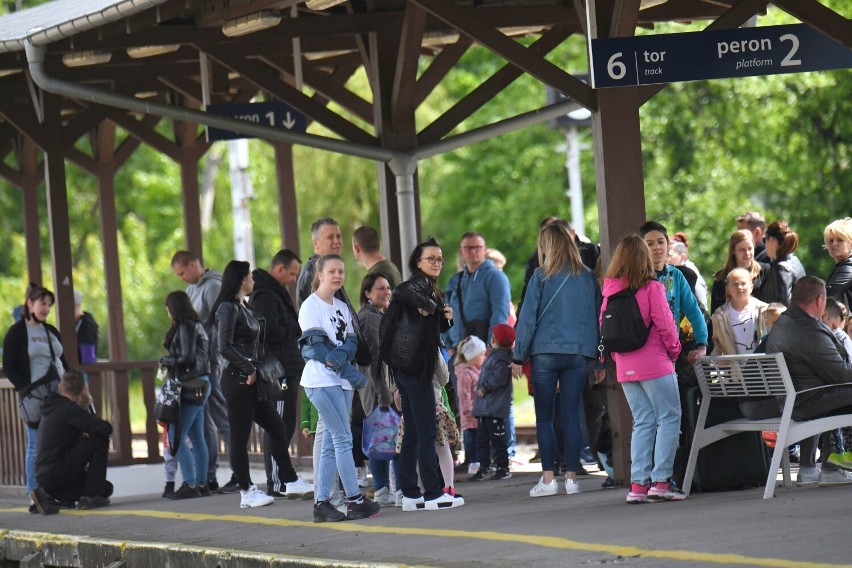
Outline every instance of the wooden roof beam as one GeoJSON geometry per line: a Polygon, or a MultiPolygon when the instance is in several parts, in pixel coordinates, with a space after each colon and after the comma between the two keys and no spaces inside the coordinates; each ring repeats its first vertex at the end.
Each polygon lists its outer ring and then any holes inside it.
{"type": "Polygon", "coordinates": [[[390,113],[392,128],[397,129],[407,121],[411,121],[417,108],[414,103],[419,57],[427,17],[427,13],[415,4],[407,3],[405,9],[400,39],[399,52],[391,90],[390,103],[390,113]]]}
{"type": "Polygon", "coordinates": [[[126,130],[129,134],[175,161],[179,161],[180,155],[177,144],[166,138],[157,132],[145,122],[136,119],[125,111],[118,109],[109,112],[109,119],[117,126],[126,130]]]}
{"type": "MultiPolygon", "coordinates": [[[[570,96],[585,107],[593,110],[597,108],[597,98],[593,89],[550,62],[530,52],[522,45],[492,27],[484,25],[472,17],[470,11],[461,10],[448,0],[410,0],[421,6],[435,17],[445,22],[507,60],[544,83],[561,91],[570,96]]],[[[572,12],[567,6],[564,10],[572,12]]]]}
{"type": "Polygon", "coordinates": [[[430,65],[421,75],[417,81],[414,99],[415,108],[419,107],[434,89],[442,81],[472,44],[469,38],[464,37],[460,37],[458,41],[443,48],[439,54],[435,57],[430,65]]]}
{"type": "MultiPolygon", "coordinates": [[[[440,140],[455,128],[464,120],[492,99],[522,74],[523,70],[511,64],[507,64],[499,70],[418,134],[418,145],[422,145],[440,140]]],[[[546,33],[535,43],[529,48],[543,57],[571,35],[570,29],[566,26],[561,26],[552,29],[546,33]]]]}
{"type": "Polygon", "coordinates": [[[852,49],[852,21],[835,12],[816,0],[773,0],[772,2],[775,6],[797,18],[804,23],[830,37],[848,48],[852,49]]]}

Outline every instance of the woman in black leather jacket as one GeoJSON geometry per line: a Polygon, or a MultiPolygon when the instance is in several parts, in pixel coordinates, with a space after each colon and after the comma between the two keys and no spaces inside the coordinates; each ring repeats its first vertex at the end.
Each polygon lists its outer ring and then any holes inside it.
{"type": "Polygon", "coordinates": [[[827,295],[844,303],[848,308],[852,309],[852,217],[832,221],[824,230],[825,247],[837,264],[832,271],[827,281],[826,286],[827,295]]]}
{"type": "Polygon", "coordinates": [[[775,221],[767,229],[765,235],[766,251],[771,260],[769,271],[759,293],[754,295],[766,303],[780,302],[786,306],[790,305],[792,290],[796,282],[805,276],[805,271],[799,259],[794,255],[798,245],[798,235],[790,230],[786,222],[782,221],[775,221]]]}
{"type": "Polygon", "coordinates": [[[182,499],[210,495],[207,480],[208,451],[204,435],[204,405],[209,395],[209,341],[203,326],[185,291],[173,291],[166,297],[165,305],[172,324],[167,333],[164,345],[169,354],[160,359],[160,365],[169,369],[170,374],[181,382],[182,392],[179,424],[168,427],[169,445],[175,447],[176,437],[179,441],[176,456],[184,482],[179,490],[165,494],[169,499],[182,499]],[[190,444],[185,443],[188,437],[190,444]]]}
{"type": "MultiPolygon", "coordinates": [[[[233,260],[224,269],[220,292],[211,309],[216,326],[219,352],[224,359],[221,383],[227,405],[231,436],[230,454],[231,466],[237,476],[241,495],[241,508],[258,507],[271,504],[275,499],[265,494],[252,483],[250,476],[247,446],[253,422],[264,428],[270,437],[270,449],[281,471],[280,477],[284,482],[300,487],[299,478],[291,464],[285,426],[272,401],[258,399],[256,365],[261,355],[260,340],[264,321],[245,305],[245,299],[252,290],[254,283],[249,263],[233,260]]],[[[291,496],[312,496],[313,489],[310,485],[310,491],[299,491],[291,496]]],[[[292,491],[284,491],[290,498],[292,491]]]]}
{"type": "Polygon", "coordinates": [[[432,381],[441,342],[440,334],[450,328],[453,310],[446,304],[436,282],[444,263],[441,248],[433,238],[415,247],[409,259],[411,278],[395,289],[393,300],[382,321],[381,344],[382,359],[390,366],[401,397],[402,412],[406,430],[398,460],[404,511],[447,509],[464,505],[464,499],[444,492],[435,454],[436,428],[436,403],[432,381]],[[424,490],[419,488],[417,465],[424,490]]]}

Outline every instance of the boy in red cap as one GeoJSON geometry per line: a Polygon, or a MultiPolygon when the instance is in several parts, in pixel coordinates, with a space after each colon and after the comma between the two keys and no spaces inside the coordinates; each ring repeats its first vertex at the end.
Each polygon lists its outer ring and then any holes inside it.
{"type": "Polygon", "coordinates": [[[512,397],[511,355],[515,339],[515,329],[506,324],[497,324],[492,329],[491,351],[483,365],[476,388],[477,397],[474,403],[473,415],[480,421],[477,430],[477,453],[480,463],[480,468],[470,481],[478,481],[484,478],[491,465],[492,448],[494,452],[496,471],[489,479],[496,480],[509,479],[511,475],[507,448],[508,438],[506,424],[509,414],[512,397]]]}

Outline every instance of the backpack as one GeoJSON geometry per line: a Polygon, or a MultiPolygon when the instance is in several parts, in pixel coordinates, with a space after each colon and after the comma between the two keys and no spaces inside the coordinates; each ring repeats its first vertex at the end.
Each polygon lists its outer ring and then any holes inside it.
{"type": "Polygon", "coordinates": [[[612,295],[608,299],[606,308],[601,319],[601,343],[606,351],[612,353],[622,353],[634,351],[643,347],[649,336],[651,327],[653,324],[646,326],[642,317],[635,293],[628,288],[612,295]]]}

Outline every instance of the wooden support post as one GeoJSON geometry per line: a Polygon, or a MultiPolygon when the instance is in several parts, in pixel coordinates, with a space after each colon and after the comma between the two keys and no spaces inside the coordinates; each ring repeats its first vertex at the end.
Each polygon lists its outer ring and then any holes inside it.
{"type": "Polygon", "coordinates": [[[292,145],[283,143],[272,143],[275,153],[278,201],[279,207],[279,221],[282,247],[292,250],[298,254],[300,249],[298,215],[292,145]]]}
{"type": "Polygon", "coordinates": [[[64,152],[63,132],[60,111],[60,98],[44,93],[45,130],[52,133],[47,139],[44,150],[46,166],[47,203],[54,285],[54,290],[57,300],[56,312],[65,358],[71,366],[75,367],[79,365],[74,312],[72,260],[64,152]]]}
{"type": "Polygon", "coordinates": [[[21,187],[24,218],[24,226],[28,275],[29,281],[41,284],[43,279],[41,259],[41,244],[39,226],[38,203],[38,190],[44,175],[40,173],[37,161],[38,149],[35,144],[30,138],[22,137],[21,162],[22,179],[23,183],[21,187]]]}
{"type": "Polygon", "coordinates": [[[196,254],[203,264],[203,258],[200,203],[200,192],[198,160],[194,146],[196,139],[195,133],[196,125],[187,123],[175,125],[175,129],[179,134],[178,139],[179,149],[179,162],[181,173],[182,192],[184,216],[184,226],[187,250],[196,254]]]}
{"type": "MultiPolygon", "coordinates": [[[[638,91],[632,88],[598,90],[598,108],[592,118],[601,245],[603,258],[601,266],[605,269],[621,237],[637,230],[645,221],[645,207],[639,112],[640,100],[638,91]]],[[[611,371],[609,379],[608,404],[613,440],[614,467],[616,483],[623,486],[630,483],[630,435],[632,427],[632,416],[622,392],[611,371]]]]}
{"type": "Polygon", "coordinates": [[[115,125],[108,121],[102,121],[96,129],[97,171],[103,255],[109,324],[109,337],[110,359],[114,361],[126,361],[128,357],[123,315],[123,302],[117,238],[118,234],[116,214],[114,178],[115,172],[114,150],[115,136],[115,125]]]}

